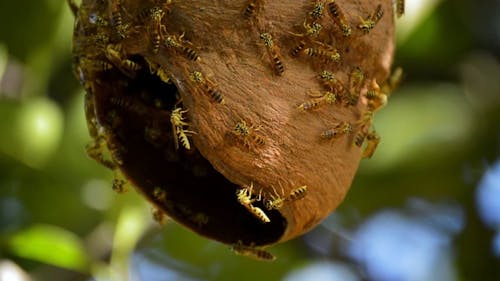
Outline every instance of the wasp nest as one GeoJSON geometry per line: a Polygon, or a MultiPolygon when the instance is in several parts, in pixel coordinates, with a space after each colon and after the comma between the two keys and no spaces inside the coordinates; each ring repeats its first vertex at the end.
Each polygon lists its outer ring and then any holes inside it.
{"type": "MultiPolygon", "coordinates": [[[[76,18],[74,29],[74,57],[75,73],[86,90],[85,109],[90,134],[95,140],[88,148],[88,154],[104,165],[123,175],[157,208],[156,218],[165,214],[200,234],[233,246],[237,252],[271,258],[258,248],[291,239],[311,229],[336,208],[346,195],[361,158],[371,156],[380,137],[371,129],[372,115],[384,105],[395,80],[383,83],[388,78],[394,50],[394,12],[391,0],[367,1],[309,1],[224,0],[219,1],[131,0],[83,0],[80,6],[69,1],[76,18]]],[[[122,179],[115,179],[115,187],[120,188],[122,179]]]]}

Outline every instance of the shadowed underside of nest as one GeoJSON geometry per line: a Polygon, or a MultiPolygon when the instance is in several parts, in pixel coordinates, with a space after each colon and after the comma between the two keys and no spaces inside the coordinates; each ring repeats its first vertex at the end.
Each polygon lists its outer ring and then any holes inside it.
{"type": "Polygon", "coordinates": [[[394,19],[392,1],[266,1],[260,0],[182,1],[84,0],[80,6],[72,5],[75,14],[74,43],[75,73],[87,91],[85,107],[89,131],[95,142],[88,147],[89,155],[126,178],[159,210],[200,234],[225,243],[236,245],[244,252],[249,247],[260,247],[291,239],[309,230],[335,209],[345,196],[362,156],[370,156],[379,139],[370,127],[373,114],[384,105],[392,85],[386,83],[393,57],[394,19]]]}

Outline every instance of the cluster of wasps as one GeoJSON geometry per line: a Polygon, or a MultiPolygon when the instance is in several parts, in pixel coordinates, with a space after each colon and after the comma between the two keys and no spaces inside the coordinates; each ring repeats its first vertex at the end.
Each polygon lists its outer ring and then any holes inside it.
{"type": "MultiPolygon", "coordinates": [[[[273,193],[265,195],[262,194],[262,190],[257,194],[254,193],[253,186],[253,182],[249,186],[241,188],[236,191],[236,197],[239,203],[243,206],[256,218],[262,223],[266,224],[271,222],[270,218],[262,208],[252,205],[258,201],[263,201],[263,204],[268,211],[274,210],[278,210],[287,202],[292,202],[304,198],[307,192],[307,186],[301,186],[292,190],[289,194],[285,195],[283,189],[283,187],[280,195],[273,186],[273,193]]],[[[238,254],[254,258],[258,260],[272,261],[276,258],[272,254],[262,249],[250,246],[246,246],[238,243],[232,246],[233,251],[238,254]]]]}
{"type": "MultiPolygon", "coordinates": [[[[319,59],[320,65],[325,66],[332,62],[338,62],[342,56],[335,47],[320,41],[319,37],[324,28],[322,21],[324,14],[328,14],[330,19],[343,37],[352,37],[353,31],[346,14],[335,0],[314,1],[302,24],[304,29],[302,33],[290,33],[298,39],[298,43],[290,50],[290,57],[297,58],[303,55],[319,59]]],[[[394,90],[401,76],[401,69],[398,68],[384,85],[391,84],[380,89],[374,80],[373,85],[364,96],[367,104],[366,110],[359,121],[352,124],[344,121],[339,121],[319,134],[322,140],[335,140],[340,137],[355,133],[353,144],[361,148],[366,140],[367,144],[363,152],[363,158],[371,158],[379,142],[380,138],[374,130],[370,130],[374,113],[386,103],[390,92],[394,90]]],[[[357,66],[352,68],[348,77],[348,81],[345,85],[332,71],[325,69],[318,73],[317,78],[324,91],[320,93],[309,93],[310,98],[301,103],[297,107],[300,111],[305,112],[316,110],[326,105],[342,105],[348,107],[356,106],[361,98],[361,92],[368,80],[361,68],[357,66]]],[[[361,31],[361,36],[367,35],[375,28],[377,23],[382,19],[384,12],[381,4],[377,4],[372,13],[365,17],[359,15],[359,22],[355,27],[361,31]]],[[[399,18],[404,12],[404,1],[398,0],[396,4],[396,13],[399,18]]]]}
{"type": "MultiPolygon", "coordinates": [[[[201,58],[190,42],[184,39],[184,34],[177,35],[168,33],[165,23],[165,16],[170,13],[172,0],[152,0],[147,7],[136,12],[126,10],[122,5],[122,0],[96,1],[90,6],[79,6],[72,0],[67,0],[73,13],[79,20],[75,29],[80,29],[86,37],[79,45],[75,45],[75,53],[81,53],[76,59],[77,76],[81,77],[82,83],[88,83],[89,77],[116,69],[127,77],[133,80],[142,69],[148,68],[150,73],[156,76],[165,83],[171,84],[169,72],[151,59],[161,51],[169,52],[173,54],[178,54],[193,62],[199,62],[201,58]],[[141,60],[128,53],[126,44],[128,37],[137,40],[137,36],[147,36],[152,57],[146,56],[141,60]]],[[[188,137],[195,132],[185,129],[188,124],[183,115],[188,111],[177,108],[174,108],[171,113],[171,120],[176,149],[180,148],[178,142],[188,151],[191,147],[188,137]]],[[[197,84],[201,90],[218,102],[223,103],[223,99],[219,91],[214,90],[213,84],[207,79],[200,79],[204,81],[197,84]]],[[[132,111],[137,109],[136,102],[125,96],[113,97],[112,104],[118,107],[132,111]]],[[[89,154],[94,158],[102,158],[95,146],[89,149],[89,154]]],[[[109,162],[104,166],[111,166],[109,162]]],[[[90,86],[84,85],[85,89],[90,86]]]]}

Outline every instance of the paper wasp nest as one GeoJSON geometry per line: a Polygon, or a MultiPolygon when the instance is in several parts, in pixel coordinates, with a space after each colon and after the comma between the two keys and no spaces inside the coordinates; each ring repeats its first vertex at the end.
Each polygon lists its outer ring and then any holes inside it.
{"type": "MultiPolygon", "coordinates": [[[[394,14],[392,1],[333,1],[223,0],[219,1],[131,0],[83,0],[80,6],[70,3],[76,18],[74,30],[74,55],[75,73],[86,90],[85,107],[89,131],[95,142],[88,147],[88,154],[106,166],[125,176],[158,210],[198,233],[224,243],[235,245],[240,252],[288,240],[310,230],[335,209],[344,198],[363,155],[369,157],[380,138],[371,130],[372,115],[383,105],[392,85],[384,82],[388,77],[393,55],[394,14]]],[[[118,177],[114,186],[121,186],[118,177]]]]}

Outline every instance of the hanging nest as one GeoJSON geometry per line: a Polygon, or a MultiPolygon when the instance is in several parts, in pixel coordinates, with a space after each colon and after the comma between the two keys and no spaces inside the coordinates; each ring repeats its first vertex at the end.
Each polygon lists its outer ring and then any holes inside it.
{"type": "Polygon", "coordinates": [[[237,0],[225,1],[83,0],[80,6],[70,3],[75,16],[73,49],[75,73],[86,91],[85,109],[89,132],[94,140],[87,149],[90,156],[123,177],[115,179],[114,187],[120,189],[125,178],[157,208],[156,217],[160,219],[165,214],[201,235],[232,245],[237,252],[271,260],[260,248],[297,237],[315,226],[338,206],[347,193],[361,158],[371,156],[379,139],[371,127],[373,114],[384,105],[394,81],[387,82],[394,52],[394,14],[392,1],[289,1],[237,0]]]}

